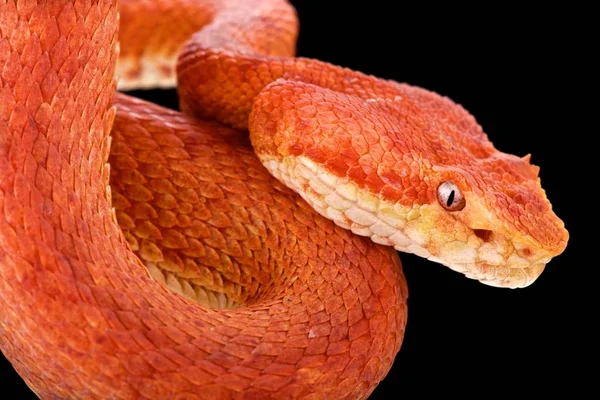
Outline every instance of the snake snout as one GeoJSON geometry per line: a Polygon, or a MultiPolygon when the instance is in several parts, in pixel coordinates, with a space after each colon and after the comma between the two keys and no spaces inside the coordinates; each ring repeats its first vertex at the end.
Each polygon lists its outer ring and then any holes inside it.
{"type": "Polygon", "coordinates": [[[548,250],[526,237],[518,236],[509,236],[499,232],[481,229],[474,229],[473,233],[479,240],[476,261],[472,265],[462,265],[463,272],[469,277],[476,279],[485,284],[497,287],[520,288],[531,285],[540,275],[553,256],[548,250]]]}
{"type": "Polygon", "coordinates": [[[492,224],[485,224],[480,220],[474,227],[470,227],[465,240],[449,237],[447,241],[436,250],[432,248],[432,256],[427,257],[432,261],[445,265],[469,278],[477,280],[484,284],[496,287],[513,288],[521,288],[531,285],[540,275],[547,264],[555,254],[526,235],[516,235],[499,227],[494,228],[492,224]]]}

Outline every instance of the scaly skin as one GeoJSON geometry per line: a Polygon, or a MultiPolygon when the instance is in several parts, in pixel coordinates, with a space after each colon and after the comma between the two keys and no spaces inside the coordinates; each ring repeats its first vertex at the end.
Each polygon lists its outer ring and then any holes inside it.
{"type": "Polygon", "coordinates": [[[72,6],[62,1],[34,3],[1,1],[0,14],[0,348],[33,391],[41,398],[154,398],[365,398],[386,374],[401,343],[406,321],[406,285],[396,252],[351,234],[316,214],[309,206],[267,173],[239,133],[123,96],[117,97],[111,159],[114,199],[109,188],[108,137],[115,112],[109,105],[114,92],[113,73],[117,55],[117,13],[114,1],[72,6]],[[198,301],[214,305],[216,288],[242,306],[218,311],[175,294],[150,276],[140,259],[151,262],[150,271],[169,286],[198,301]],[[216,280],[231,284],[214,287],[216,280]]]}
{"type": "MultiPolygon", "coordinates": [[[[30,387],[42,398],[365,398],[386,374],[400,345],[406,320],[406,289],[397,255],[390,249],[357,237],[321,218],[261,169],[238,132],[211,125],[121,95],[115,99],[119,110],[113,130],[112,175],[107,166],[108,134],[114,114],[108,107],[113,90],[117,19],[114,4],[64,6],[64,2],[5,2],[0,2],[0,258],[0,347],[30,387]],[[109,174],[114,195],[107,188],[109,174]]],[[[297,26],[293,10],[284,1],[258,0],[240,3],[234,1],[174,2],[149,15],[144,8],[157,2],[123,2],[123,29],[122,87],[173,84],[173,58],[187,35],[204,26],[185,47],[178,66],[179,93],[184,111],[251,130],[251,140],[267,169],[335,223],[379,242],[428,257],[490,284],[514,287],[532,283],[548,260],[564,250],[568,236],[541,189],[536,168],[523,159],[497,152],[470,115],[452,102],[424,90],[374,78],[314,60],[292,58],[297,26]],[[181,28],[165,50],[142,50],[134,35],[147,39],[154,31],[141,29],[170,11],[181,12],[166,22],[181,28]],[[464,210],[446,212],[436,200],[436,189],[443,180],[455,183],[467,198],[464,210]],[[159,67],[148,67],[148,59],[159,57],[159,67]],[[135,14],[148,16],[135,29],[135,14]]]]}

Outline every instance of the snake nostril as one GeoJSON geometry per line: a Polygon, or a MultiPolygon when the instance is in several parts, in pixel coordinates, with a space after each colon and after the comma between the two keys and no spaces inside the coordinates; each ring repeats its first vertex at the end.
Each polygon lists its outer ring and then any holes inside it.
{"type": "Polygon", "coordinates": [[[479,238],[485,242],[488,242],[491,238],[493,232],[489,230],[483,229],[473,229],[474,234],[479,238]]]}

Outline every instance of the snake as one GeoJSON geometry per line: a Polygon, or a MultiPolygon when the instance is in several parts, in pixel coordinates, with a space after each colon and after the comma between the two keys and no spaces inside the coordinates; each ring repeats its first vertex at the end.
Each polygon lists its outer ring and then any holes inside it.
{"type": "Polygon", "coordinates": [[[304,398],[358,399],[368,397],[389,370],[401,345],[406,325],[408,291],[397,250],[422,256],[494,287],[528,287],[567,245],[568,234],[541,186],[538,169],[529,159],[497,151],[473,116],[450,99],[418,87],[379,78],[314,59],[294,56],[299,24],[293,7],[284,0],[113,1],[1,0],[0,9],[0,349],[39,398],[189,399],[304,398]],[[115,90],[176,86],[182,112],[169,110],[115,90]]]}

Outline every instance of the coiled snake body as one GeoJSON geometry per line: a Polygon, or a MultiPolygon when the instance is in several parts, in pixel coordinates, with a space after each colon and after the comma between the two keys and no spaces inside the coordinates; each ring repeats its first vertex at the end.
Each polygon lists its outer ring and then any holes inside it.
{"type": "Polygon", "coordinates": [[[297,26],[294,11],[286,2],[277,0],[172,2],[124,1],[121,5],[121,51],[117,71],[122,88],[173,84],[180,45],[198,30],[184,46],[177,63],[178,90],[184,115],[123,95],[114,95],[119,15],[114,1],[2,1],[0,12],[0,348],[33,391],[43,398],[365,398],[386,374],[400,346],[405,326],[407,289],[395,249],[416,253],[492,285],[515,287],[531,284],[551,258],[563,251],[569,235],[551,209],[530,160],[498,152],[466,110],[439,95],[418,88],[376,78],[314,60],[293,57],[297,26]],[[173,42],[156,39],[164,26],[173,42]],[[195,117],[220,121],[231,129],[195,117]]]}

